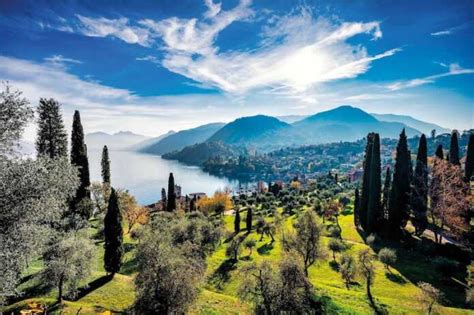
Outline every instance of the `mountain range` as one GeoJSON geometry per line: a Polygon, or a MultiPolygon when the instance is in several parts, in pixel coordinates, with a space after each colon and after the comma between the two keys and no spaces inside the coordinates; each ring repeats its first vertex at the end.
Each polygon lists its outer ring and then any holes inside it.
{"type": "Polygon", "coordinates": [[[222,123],[211,123],[194,128],[177,132],[165,137],[158,141],[148,146],[143,147],[138,151],[145,153],[155,154],[160,155],[171,152],[183,149],[184,147],[204,142],[214,134],[226,124],[222,123]]]}
{"type": "Polygon", "coordinates": [[[149,137],[142,135],[136,134],[132,132],[128,131],[122,131],[112,134],[101,132],[95,132],[86,134],[85,141],[89,150],[98,150],[102,149],[104,145],[108,146],[109,150],[128,150],[132,146],[138,143],[149,139],[149,137]]]}
{"type": "Polygon", "coordinates": [[[202,155],[201,149],[210,154],[210,148],[223,148],[223,146],[209,145],[196,146],[197,144],[212,143],[220,143],[225,146],[230,146],[257,150],[266,152],[285,147],[358,140],[363,138],[370,132],[378,132],[382,138],[396,138],[404,127],[409,138],[423,133],[428,134],[435,128],[438,134],[449,132],[450,130],[431,123],[418,120],[408,116],[388,114],[370,114],[358,108],[347,105],[343,105],[333,109],[308,116],[291,115],[275,117],[260,115],[239,118],[229,123],[213,123],[186,130],[176,132],[172,131],[155,138],[151,138],[128,132],[120,132],[112,135],[100,132],[88,134],[86,138],[86,142],[90,148],[101,148],[105,143],[112,149],[130,150],[153,154],[162,155],[172,158],[173,154],[187,148],[185,154],[202,155]]]}

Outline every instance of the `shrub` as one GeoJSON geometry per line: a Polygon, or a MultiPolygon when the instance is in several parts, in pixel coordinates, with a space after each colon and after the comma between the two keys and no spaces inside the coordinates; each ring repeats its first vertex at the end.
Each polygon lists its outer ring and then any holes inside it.
{"type": "Polygon", "coordinates": [[[387,270],[389,270],[389,267],[395,263],[397,259],[396,251],[392,249],[388,248],[383,248],[379,251],[378,256],[378,258],[384,265],[387,270]]]}

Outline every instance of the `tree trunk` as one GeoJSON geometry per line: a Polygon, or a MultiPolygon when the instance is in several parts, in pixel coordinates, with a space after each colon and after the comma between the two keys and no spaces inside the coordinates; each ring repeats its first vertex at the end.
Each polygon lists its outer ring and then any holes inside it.
{"type": "Polygon", "coordinates": [[[63,277],[60,277],[59,283],[58,286],[58,302],[61,306],[63,302],[63,277]]]}

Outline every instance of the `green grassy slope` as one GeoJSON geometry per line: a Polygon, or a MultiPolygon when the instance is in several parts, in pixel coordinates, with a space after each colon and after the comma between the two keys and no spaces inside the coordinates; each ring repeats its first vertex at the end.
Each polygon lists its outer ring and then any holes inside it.
{"type": "MultiPolygon", "coordinates": [[[[431,282],[445,294],[446,298],[437,310],[438,314],[473,314],[471,311],[459,308],[463,305],[463,287],[457,288],[453,281],[438,279],[431,262],[420,253],[397,248],[399,259],[395,267],[388,271],[377,261],[376,266],[376,275],[373,292],[378,304],[386,309],[391,314],[425,314],[419,307],[416,297],[419,292],[416,283],[422,280],[431,282]]],[[[265,237],[259,242],[260,236],[253,231],[245,237],[257,240],[257,245],[250,256],[246,249],[242,249],[239,260],[234,266],[225,258],[225,249],[227,245],[224,241],[208,259],[208,270],[198,299],[190,310],[190,314],[246,314],[251,312],[252,306],[238,299],[237,291],[241,277],[240,269],[246,264],[267,259],[276,265],[283,255],[280,239],[281,230],[277,232],[275,243],[271,243],[270,238],[265,237]]],[[[126,253],[124,265],[120,273],[115,276],[113,280],[107,281],[103,267],[103,243],[96,241],[97,248],[93,273],[84,285],[90,284],[85,294],[76,301],[66,301],[62,314],[76,314],[80,309],[80,314],[102,313],[107,310],[114,312],[124,311],[132,305],[135,297],[133,279],[135,273],[134,252],[136,244],[127,235],[125,239],[126,253]]],[[[309,271],[309,276],[319,295],[330,296],[336,313],[343,314],[368,314],[372,313],[365,294],[365,287],[362,279],[357,279],[359,285],[352,286],[350,290],[346,289],[338,272],[331,267],[332,255],[328,255],[326,259],[311,267],[309,271]]],[[[41,261],[35,261],[30,267],[21,288],[26,294],[15,303],[2,310],[8,312],[24,308],[31,300],[53,305],[57,293],[55,289],[44,289],[33,276],[42,269],[41,261]]],[[[353,224],[353,217],[351,213],[339,216],[343,237],[351,254],[356,255],[359,250],[367,247],[363,239],[356,230],[353,224]]],[[[291,229],[295,215],[284,219],[282,229],[291,229]]],[[[229,230],[233,230],[233,216],[224,216],[225,225],[229,230]]],[[[91,227],[90,232],[93,236],[97,230],[91,227]]],[[[328,237],[324,236],[322,242],[327,243],[328,237]]],[[[246,231],[242,231],[239,235],[244,236],[246,231]]],[[[462,273],[460,273],[457,279],[462,279],[462,273]]],[[[57,307],[53,313],[59,313],[57,307]]],[[[246,223],[242,222],[242,230],[246,223]]]]}

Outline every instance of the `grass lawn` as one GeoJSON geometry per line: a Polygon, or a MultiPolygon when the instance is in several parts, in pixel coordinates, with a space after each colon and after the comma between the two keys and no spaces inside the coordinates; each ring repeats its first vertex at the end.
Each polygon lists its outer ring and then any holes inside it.
{"type": "MultiPolygon", "coordinates": [[[[420,308],[416,298],[419,291],[415,284],[422,280],[432,283],[445,294],[444,304],[436,309],[439,314],[474,314],[471,310],[463,309],[463,288],[454,281],[438,279],[430,259],[417,252],[397,248],[398,260],[396,266],[387,271],[381,263],[376,262],[376,273],[373,294],[378,304],[392,314],[425,314],[420,308]]],[[[272,243],[269,237],[264,237],[262,241],[255,231],[247,235],[245,229],[245,221],[242,216],[241,231],[238,235],[255,239],[257,244],[250,255],[247,249],[242,248],[239,261],[233,265],[225,256],[226,245],[225,240],[208,259],[208,266],[205,279],[196,302],[190,310],[190,314],[244,314],[251,313],[252,305],[241,300],[236,296],[241,277],[240,270],[245,264],[268,260],[276,266],[283,254],[280,240],[281,230],[276,233],[276,241],[272,243]]],[[[103,267],[103,243],[96,241],[97,248],[93,273],[83,284],[89,286],[77,301],[65,301],[63,314],[76,314],[80,309],[80,314],[102,313],[106,311],[121,312],[133,305],[135,296],[133,280],[136,269],[134,254],[136,243],[126,235],[124,239],[126,250],[125,261],[120,274],[115,275],[112,280],[106,279],[103,267]]],[[[319,295],[330,297],[337,314],[372,314],[365,292],[365,286],[362,279],[357,279],[358,283],[347,290],[339,274],[331,265],[332,255],[328,253],[326,258],[310,268],[309,277],[319,295]]],[[[31,301],[38,301],[51,305],[55,304],[56,290],[42,287],[34,277],[42,268],[41,261],[35,261],[30,266],[21,287],[25,294],[23,298],[3,309],[6,313],[24,308],[31,301]]],[[[354,227],[352,213],[339,216],[339,222],[342,229],[342,236],[348,246],[348,251],[355,256],[360,249],[368,247],[354,227]]],[[[283,220],[283,229],[292,228],[294,215],[283,220]]],[[[233,216],[224,216],[225,225],[229,230],[233,230],[233,216]]],[[[90,231],[91,235],[96,234],[95,221],[90,231]]],[[[328,237],[324,236],[323,243],[327,243],[328,237]]],[[[60,313],[58,308],[51,313],[60,313]]]]}

